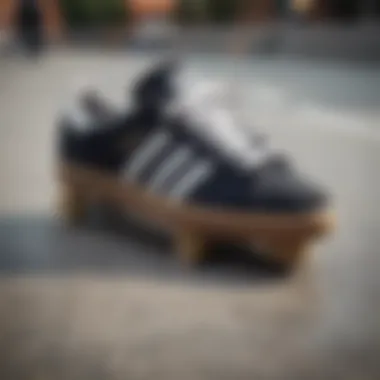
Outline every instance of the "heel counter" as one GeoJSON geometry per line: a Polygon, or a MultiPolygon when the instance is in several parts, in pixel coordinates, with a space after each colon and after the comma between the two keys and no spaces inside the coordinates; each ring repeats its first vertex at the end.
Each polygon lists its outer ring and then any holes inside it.
{"type": "Polygon", "coordinates": [[[58,156],[59,160],[64,161],[70,161],[74,160],[79,159],[78,155],[82,149],[81,148],[83,139],[75,129],[69,124],[63,120],[60,120],[58,123],[57,139],[56,144],[56,149],[58,156]]]}

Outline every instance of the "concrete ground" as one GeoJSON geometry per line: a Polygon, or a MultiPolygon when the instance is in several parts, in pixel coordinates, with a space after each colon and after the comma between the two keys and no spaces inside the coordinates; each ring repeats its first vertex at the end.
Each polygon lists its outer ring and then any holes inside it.
{"type": "Polygon", "coordinates": [[[116,101],[122,102],[126,84],[151,61],[152,56],[117,52],[58,50],[50,52],[38,62],[29,62],[20,58],[6,57],[0,61],[0,278],[0,342],[1,358],[0,373],[2,379],[60,378],[65,379],[178,379],[245,379],[377,379],[380,374],[378,359],[380,351],[380,283],[377,271],[379,264],[380,185],[378,172],[380,137],[379,129],[380,71],[374,67],[274,60],[231,61],[220,56],[188,56],[189,67],[216,77],[233,77],[244,85],[254,123],[271,136],[274,145],[289,151],[302,169],[331,190],[339,223],[336,235],[318,245],[299,274],[290,280],[259,282],[259,271],[246,261],[239,264],[231,258],[216,268],[184,272],[165,248],[136,237],[135,230],[127,228],[122,234],[101,232],[89,229],[78,231],[64,229],[55,216],[54,147],[54,120],[57,110],[80,83],[94,83],[116,101]]]}

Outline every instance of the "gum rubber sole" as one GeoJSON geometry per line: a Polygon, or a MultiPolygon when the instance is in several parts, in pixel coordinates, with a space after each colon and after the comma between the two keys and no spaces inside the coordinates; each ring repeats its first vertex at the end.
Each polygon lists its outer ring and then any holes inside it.
{"type": "Polygon", "coordinates": [[[98,170],[73,164],[64,163],[59,169],[59,177],[61,185],[61,200],[60,211],[68,223],[77,223],[84,218],[87,205],[95,200],[100,200],[116,206],[119,209],[137,213],[170,230],[180,259],[185,265],[194,265],[202,261],[206,253],[205,246],[210,242],[223,240],[233,242],[245,243],[253,246],[268,255],[269,260],[287,267],[293,267],[306,253],[308,249],[316,239],[323,237],[332,231],[334,226],[334,220],[331,214],[325,210],[316,213],[300,214],[269,214],[234,212],[218,209],[208,209],[181,203],[175,203],[169,199],[151,194],[135,184],[120,180],[113,176],[98,170]]]}

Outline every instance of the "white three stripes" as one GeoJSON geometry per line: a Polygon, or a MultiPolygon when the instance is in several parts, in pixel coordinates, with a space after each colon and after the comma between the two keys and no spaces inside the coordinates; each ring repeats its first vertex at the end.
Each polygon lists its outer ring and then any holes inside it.
{"type": "MultiPolygon", "coordinates": [[[[157,167],[152,175],[149,179],[146,185],[148,189],[156,193],[164,193],[174,199],[181,200],[188,197],[203,183],[211,176],[214,171],[214,166],[209,160],[197,160],[190,148],[183,146],[172,150],[168,155],[157,167]]],[[[125,177],[134,180],[138,180],[143,171],[158,159],[161,152],[171,144],[171,137],[163,131],[155,133],[150,137],[133,153],[125,172],[125,177]]]]}
{"type": "Polygon", "coordinates": [[[154,191],[158,192],[162,191],[165,186],[165,184],[169,178],[182,168],[184,164],[190,161],[193,155],[189,148],[185,147],[181,147],[176,150],[165,159],[151,179],[148,186],[154,191]]]}
{"type": "Polygon", "coordinates": [[[136,151],[132,156],[130,160],[130,163],[126,170],[126,175],[128,178],[135,179],[138,177],[147,165],[151,163],[155,158],[170,142],[170,136],[161,131],[154,134],[144,143],[136,151]]]}

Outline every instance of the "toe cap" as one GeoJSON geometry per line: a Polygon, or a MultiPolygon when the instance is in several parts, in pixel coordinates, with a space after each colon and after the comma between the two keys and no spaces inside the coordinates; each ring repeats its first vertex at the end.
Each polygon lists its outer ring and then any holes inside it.
{"type": "Polygon", "coordinates": [[[253,187],[252,198],[252,206],[261,210],[273,212],[311,212],[326,207],[328,203],[329,197],[326,191],[299,175],[291,171],[287,170],[286,172],[272,173],[263,176],[258,179],[253,187]]]}

